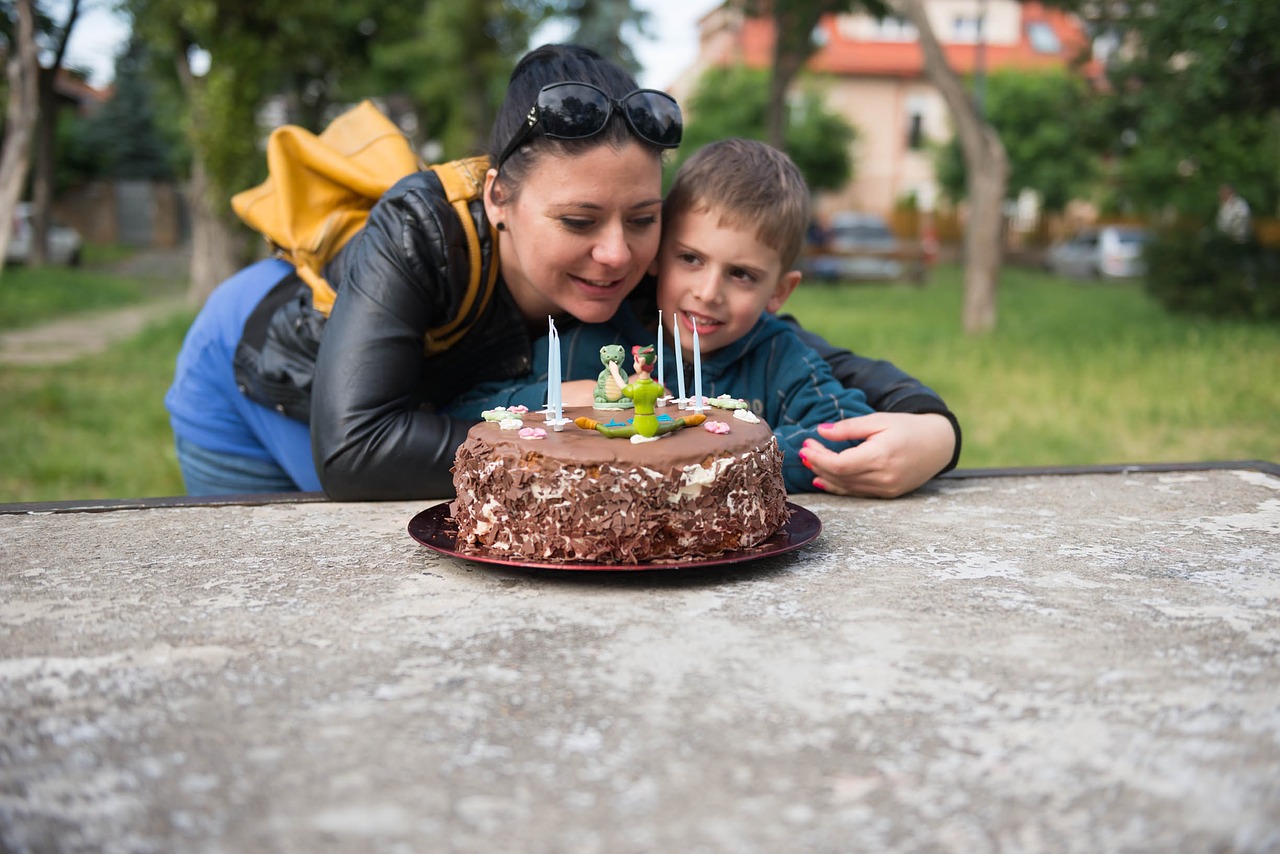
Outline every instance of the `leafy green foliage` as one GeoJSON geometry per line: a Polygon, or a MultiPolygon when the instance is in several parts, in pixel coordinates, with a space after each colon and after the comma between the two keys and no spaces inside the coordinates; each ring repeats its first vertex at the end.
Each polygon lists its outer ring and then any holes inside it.
{"type": "Polygon", "coordinates": [[[1107,70],[1116,96],[1110,101],[1110,118],[1118,164],[1114,180],[1120,201],[1148,211],[1171,207],[1185,214],[1212,215],[1218,184],[1231,182],[1259,213],[1275,212],[1280,201],[1280,42],[1280,5],[1270,0],[1243,0],[1206,4],[1198,0],[1163,0],[1155,4],[1098,4],[1090,7],[1097,30],[1113,32],[1125,41],[1126,50],[1118,53],[1107,70]]]}
{"type": "Polygon", "coordinates": [[[496,0],[433,0],[402,38],[381,39],[373,51],[371,76],[377,79],[385,91],[404,92],[419,107],[423,137],[438,141],[442,147],[441,160],[478,154],[485,148],[493,119],[515,62],[524,53],[533,29],[546,17],[542,4],[529,1],[503,2],[496,0]]]}
{"type": "Polygon", "coordinates": [[[1146,249],[1148,267],[1147,288],[1154,297],[1174,311],[1211,316],[1251,317],[1280,320],[1280,258],[1275,251],[1261,246],[1254,240],[1238,243],[1212,228],[1205,228],[1191,235],[1184,229],[1163,231],[1146,249]]]}
{"type": "Polygon", "coordinates": [[[76,134],[67,142],[78,150],[86,149],[94,154],[96,174],[119,178],[172,179],[177,171],[174,152],[180,148],[172,135],[176,128],[170,127],[170,136],[166,137],[157,119],[157,85],[148,75],[148,55],[145,46],[135,39],[116,63],[113,97],[88,117],[77,121],[76,134]]]}
{"type": "MultiPolygon", "coordinates": [[[[704,74],[687,107],[685,135],[676,164],[708,143],[729,137],[741,137],[762,140],[767,138],[767,71],[734,66],[711,69],[704,74]]],[[[825,107],[814,84],[790,109],[786,130],[786,149],[801,171],[813,192],[844,187],[852,177],[853,168],[850,153],[857,132],[845,119],[825,107]]]]}
{"type": "MultiPolygon", "coordinates": [[[[984,109],[987,119],[999,133],[1010,162],[1009,193],[1014,196],[1023,189],[1037,190],[1046,209],[1061,211],[1072,198],[1087,197],[1098,173],[1099,155],[1105,147],[1097,102],[1090,98],[1086,81],[1064,69],[1036,72],[1001,70],[987,76],[984,91],[984,109]]],[[[965,196],[966,180],[964,159],[957,137],[938,149],[936,167],[939,184],[947,196],[956,201],[965,196]]]]}

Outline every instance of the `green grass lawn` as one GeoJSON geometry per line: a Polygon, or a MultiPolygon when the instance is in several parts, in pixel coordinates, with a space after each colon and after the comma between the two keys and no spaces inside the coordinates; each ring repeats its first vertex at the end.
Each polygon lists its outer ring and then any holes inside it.
{"type": "Polygon", "coordinates": [[[961,327],[962,286],[958,268],[936,269],[929,286],[802,284],[786,307],[808,327],[861,353],[887,358],[934,387],[959,416],[965,435],[962,467],[1247,459],[1280,460],[1280,326],[1171,316],[1145,295],[1139,283],[1075,283],[1030,270],[1009,268],[1002,272],[997,330],[989,336],[966,336],[961,327]]]}
{"type": "MultiPolygon", "coordinates": [[[[936,388],[959,415],[966,435],[961,467],[1261,459],[1280,461],[1280,325],[1170,317],[1135,284],[1075,284],[1035,272],[1008,268],[1002,276],[997,332],[987,336],[966,337],[960,324],[961,288],[958,269],[938,269],[927,286],[803,284],[785,307],[815,331],[858,352],[891,360],[936,388]]],[[[0,502],[176,495],[182,491],[163,402],[177,351],[191,317],[187,314],[155,327],[103,354],[60,367],[2,367],[0,375],[0,502]]],[[[7,317],[22,300],[2,292],[22,280],[7,274],[0,282],[0,316],[7,317]]],[[[101,284],[91,273],[81,273],[83,289],[101,284]]]]}

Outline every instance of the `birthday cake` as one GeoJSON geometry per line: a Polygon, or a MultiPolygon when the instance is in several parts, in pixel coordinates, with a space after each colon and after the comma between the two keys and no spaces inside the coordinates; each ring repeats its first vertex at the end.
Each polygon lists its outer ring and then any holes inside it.
{"type": "Polygon", "coordinates": [[[601,412],[585,407],[564,409],[566,423],[558,433],[538,414],[514,413],[475,425],[457,452],[453,472],[457,497],[450,508],[458,529],[458,549],[488,556],[544,562],[634,563],[707,557],[752,547],[769,538],[789,517],[782,475],[782,454],[768,426],[744,409],[704,409],[706,421],[668,432],[670,421],[691,414],[666,406],[658,411],[663,435],[650,441],[609,438],[601,433],[629,432],[630,411],[601,412]]]}

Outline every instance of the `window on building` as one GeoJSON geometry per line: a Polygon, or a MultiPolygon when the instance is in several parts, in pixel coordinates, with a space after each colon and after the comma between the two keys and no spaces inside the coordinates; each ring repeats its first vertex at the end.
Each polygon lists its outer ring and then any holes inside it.
{"type": "Polygon", "coordinates": [[[1050,25],[1041,21],[1037,21],[1027,24],[1027,34],[1029,43],[1035,52],[1043,54],[1059,54],[1062,50],[1062,43],[1050,25]]]}
{"type": "Polygon", "coordinates": [[[921,150],[924,144],[923,131],[923,115],[919,112],[913,112],[908,115],[907,144],[908,149],[915,151],[921,150]]]}
{"type": "Polygon", "coordinates": [[[880,41],[891,42],[915,42],[918,38],[918,34],[914,26],[904,19],[894,16],[889,16],[881,20],[877,21],[875,29],[875,38],[880,41]]]}
{"type": "Polygon", "coordinates": [[[982,15],[957,15],[952,19],[951,32],[951,41],[958,43],[977,43],[982,37],[982,15]]]}

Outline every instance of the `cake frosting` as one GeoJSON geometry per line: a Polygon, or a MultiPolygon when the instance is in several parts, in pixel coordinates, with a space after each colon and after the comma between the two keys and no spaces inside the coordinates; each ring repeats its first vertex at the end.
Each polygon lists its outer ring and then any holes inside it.
{"type": "MultiPolygon", "coordinates": [[[[783,456],[767,424],[742,418],[739,411],[708,409],[706,423],[672,432],[654,441],[632,443],[568,423],[561,432],[545,429],[541,415],[524,415],[522,428],[495,418],[473,426],[457,453],[453,470],[457,497],[450,508],[459,530],[458,548],[491,556],[552,562],[633,563],[711,556],[754,546],[771,536],[788,516],[781,469],[783,456]]],[[[628,411],[603,414],[585,408],[567,408],[564,415],[626,419],[628,411]]]]}

